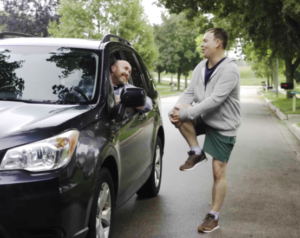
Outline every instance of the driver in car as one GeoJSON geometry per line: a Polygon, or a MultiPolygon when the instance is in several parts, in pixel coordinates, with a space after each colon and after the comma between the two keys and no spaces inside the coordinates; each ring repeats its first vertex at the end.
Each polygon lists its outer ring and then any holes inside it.
{"type": "MultiPolygon", "coordinates": [[[[110,71],[110,75],[114,89],[115,100],[117,104],[118,103],[120,102],[120,96],[121,92],[124,87],[136,87],[128,83],[129,78],[131,73],[131,66],[128,61],[122,60],[116,60],[111,66],[110,71]]],[[[152,101],[147,95],[145,105],[142,107],[136,107],[136,109],[143,113],[147,112],[153,109],[153,106],[152,101]]]]}

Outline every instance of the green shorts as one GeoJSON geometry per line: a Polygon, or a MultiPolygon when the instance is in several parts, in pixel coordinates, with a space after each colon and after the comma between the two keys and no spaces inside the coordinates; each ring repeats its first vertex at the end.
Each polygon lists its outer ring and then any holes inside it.
{"type": "Polygon", "coordinates": [[[228,162],[229,160],[230,155],[233,149],[234,145],[236,141],[236,136],[231,137],[225,136],[221,134],[215,129],[209,126],[204,123],[201,117],[196,118],[196,124],[195,128],[197,136],[200,135],[205,134],[205,139],[204,143],[203,150],[209,154],[214,158],[222,162],[228,162]]]}

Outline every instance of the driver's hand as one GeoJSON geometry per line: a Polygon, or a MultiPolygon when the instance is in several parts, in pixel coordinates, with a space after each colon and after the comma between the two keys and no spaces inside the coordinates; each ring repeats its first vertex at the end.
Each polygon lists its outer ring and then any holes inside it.
{"type": "Polygon", "coordinates": [[[120,95],[115,95],[115,101],[118,105],[120,102],[120,95]]]}

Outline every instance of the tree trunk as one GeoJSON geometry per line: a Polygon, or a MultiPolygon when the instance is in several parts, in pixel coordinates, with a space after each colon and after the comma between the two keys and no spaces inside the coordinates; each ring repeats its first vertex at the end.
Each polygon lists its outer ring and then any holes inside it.
{"type": "Polygon", "coordinates": [[[274,88],[276,91],[277,92],[278,85],[277,78],[277,71],[276,64],[276,60],[272,59],[271,64],[271,77],[273,82],[274,88]]]}
{"type": "MultiPolygon", "coordinates": [[[[293,83],[294,81],[294,76],[296,69],[299,66],[300,60],[299,56],[294,63],[293,65],[293,57],[291,56],[287,56],[284,58],[286,70],[285,72],[286,80],[287,83],[293,83]]],[[[290,91],[287,91],[286,98],[292,98],[293,96],[294,95],[290,94],[290,91]]],[[[295,84],[294,87],[296,86],[295,84]]]]}
{"type": "Polygon", "coordinates": [[[161,80],[160,76],[161,72],[159,70],[158,72],[158,84],[162,83],[161,82],[161,80]]]}
{"type": "Polygon", "coordinates": [[[177,86],[179,92],[180,90],[180,82],[181,70],[182,72],[181,68],[178,68],[178,81],[177,79],[178,83],[178,85],[177,86]]]}
{"type": "Polygon", "coordinates": [[[187,76],[185,76],[185,88],[187,88],[187,76]]]}

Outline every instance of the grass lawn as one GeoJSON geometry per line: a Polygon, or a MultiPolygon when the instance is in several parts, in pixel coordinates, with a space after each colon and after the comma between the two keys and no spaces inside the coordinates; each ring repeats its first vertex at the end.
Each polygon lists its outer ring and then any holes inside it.
{"type": "MultiPolygon", "coordinates": [[[[262,84],[261,82],[267,80],[264,78],[259,78],[255,77],[253,72],[251,70],[251,66],[240,66],[239,68],[241,75],[241,85],[251,85],[258,86],[262,84]]],[[[164,72],[162,73],[161,74],[161,78],[171,78],[172,76],[171,74],[167,74],[164,72]]],[[[284,75],[279,75],[279,83],[287,81],[286,80],[284,75]]],[[[158,76],[159,75],[155,72],[152,73],[152,74],[156,82],[157,82],[158,76]]],[[[177,82],[177,74],[173,74],[173,82],[177,82]]],[[[190,79],[192,74],[192,70],[189,74],[188,79],[190,79]]],[[[180,79],[184,79],[183,75],[180,79]]]]}
{"type": "MultiPolygon", "coordinates": [[[[251,66],[241,66],[243,67],[239,67],[239,68],[241,75],[241,85],[252,85],[250,86],[257,85],[261,85],[262,83],[260,82],[265,81],[267,80],[263,78],[258,78],[254,76],[254,74],[251,70],[251,66]]],[[[284,75],[279,75],[278,82],[279,80],[279,85],[281,82],[285,82],[286,80],[284,75]]]]}
{"type": "Polygon", "coordinates": [[[171,91],[159,91],[161,96],[171,95],[180,94],[185,90],[179,90],[181,91],[175,90],[171,91]]]}
{"type": "Polygon", "coordinates": [[[161,96],[169,95],[178,94],[182,93],[184,91],[184,87],[182,84],[179,91],[177,89],[177,85],[172,88],[171,87],[168,82],[163,81],[163,82],[159,84],[158,85],[157,81],[155,86],[158,91],[159,91],[161,96]]]}
{"type": "Polygon", "coordinates": [[[296,111],[294,112],[292,111],[292,107],[293,99],[291,98],[287,99],[285,95],[279,93],[278,98],[277,97],[275,93],[269,92],[268,93],[264,93],[265,97],[270,100],[272,100],[272,104],[278,108],[285,114],[300,114],[300,99],[297,98],[296,101],[296,111]]]}

